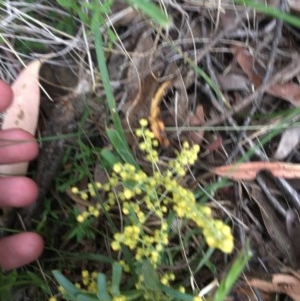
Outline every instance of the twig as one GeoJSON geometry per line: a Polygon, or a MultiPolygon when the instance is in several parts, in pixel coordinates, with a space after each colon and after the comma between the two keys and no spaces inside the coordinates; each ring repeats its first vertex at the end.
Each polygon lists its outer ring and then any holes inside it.
{"type": "MultiPolygon", "coordinates": [[[[273,70],[277,52],[278,46],[281,36],[283,24],[283,22],[281,19],[277,19],[275,28],[274,37],[271,48],[270,58],[268,64],[262,83],[262,85],[266,84],[269,80],[271,76],[273,70]]],[[[247,127],[250,123],[255,113],[259,108],[261,104],[264,92],[262,92],[257,95],[257,98],[255,102],[254,100],[253,106],[246,119],[243,124],[244,127],[247,127]]],[[[238,152],[239,150],[238,146],[240,142],[245,136],[245,130],[244,130],[239,133],[237,140],[237,143],[230,156],[227,161],[231,162],[238,152]]],[[[280,2],[279,9],[284,10],[286,0],[281,0],[280,2]]]]}
{"type": "Polygon", "coordinates": [[[290,80],[297,75],[300,71],[300,55],[296,54],[291,63],[290,63],[283,69],[271,78],[270,81],[262,85],[250,95],[241,102],[237,104],[233,107],[232,111],[226,112],[221,116],[219,118],[215,118],[207,121],[205,125],[210,126],[216,125],[223,122],[230,117],[235,114],[239,112],[248,106],[251,102],[255,101],[260,94],[263,93],[269,89],[274,85],[280,82],[282,83],[286,82],[290,80]]]}

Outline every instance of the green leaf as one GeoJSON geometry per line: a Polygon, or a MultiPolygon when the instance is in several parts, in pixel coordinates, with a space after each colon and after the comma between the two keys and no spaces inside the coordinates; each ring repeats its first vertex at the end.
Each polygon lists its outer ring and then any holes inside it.
{"type": "Polygon", "coordinates": [[[177,290],[173,289],[172,287],[166,286],[161,284],[160,287],[163,292],[172,297],[173,297],[174,300],[191,301],[193,301],[194,297],[194,296],[188,294],[182,293],[177,290]]]}
{"type": "Polygon", "coordinates": [[[58,4],[65,8],[69,9],[73,7],[74,4],[73,1],[67,0],[56,0],[58,4]]]}
{"type": "Polygon", "coordinates": [[[124,161],[138,167],[138,166],[129,149],[127,143],[119,134],[117,130],[113,129],[107,129],[106,132],[110,140],[116,151],[124,161]]]}
{"type": "Polygon", "coordinates": [[[158,277],[156,271],[153,266],[149,261],[150,260],[144,260],[142,264],[142,273],[145,283],[146,288],[153,291],[160,291],[160,282],[158,277]]]}
{"type": "Polygon", "coordinates": [[[69,294],[74,298],[77,294],[81,292],[80,289],[79,289],[64,276],[60,271],[56,270],[55,269],[52,273],[56,280],[59,284],[59,285],[63,287],[68,294],[69,294]]]}
{"type": "Polygon", "coordinates": [[[141,11],[141,12],[149,17],[161,26],[165,28],[166,28],[170,27],[171,23],[171,19],[166,15],[166,13],[153,3],[147,0],[126,0],[127,3],[136,9],[141,11]]]}
{"type": "Polygon", "coordinates": [[[91,296],[91,295],[84,294],[80,294],[76,296],[76,301],[98,301],[100,300],[96,297],[91,296]]]}
{"type": "Polygon", "coordinates": [[[114,262],[113,266],[112,277],[112,282],[111,286],[112,294],[113,296],[117,296],[120,295],[120,285],[122,274],[122,267],[119,263],[115,262],[114,262]]]}
{"type": "Polygon", "coordinates": [[[107,66],[106,61],[106,54],[105,56],[102,34],[100,30],[101,20],[101,16],[95,12],[92,17],[91,25],[94,37],[96,54],[98,66],[106,97],[106,101],[110,111],[111,116],[114,126],[115,130],[109,130],[107,130],[108,134],[111,131],[111,135],[112,137],[111,142],[114,142],[116,146],[121,148],[116,148],[117,151],[125,161],[132,164],[137,165],[129,149],[123,127],[117,110],[112,88],[110,80],[107,66]]]}
{"type": "Polygon", "coordinates": [[[107,291],[107,287],[106,276],[104,275],[105,274],[99,273],[97,277],[97,294],[98,298],[102,301],[112,301],[112,299],[108,293],[107,291]]]}
{"type": "Polygon", "coordinates": [[[100,154],[102,161],[102,166],[105,168],[112,169],[112,167],[117,163],[121,161],[111,152],[111,151],[106,148],[105,148],[101,150],[100,154]]]}

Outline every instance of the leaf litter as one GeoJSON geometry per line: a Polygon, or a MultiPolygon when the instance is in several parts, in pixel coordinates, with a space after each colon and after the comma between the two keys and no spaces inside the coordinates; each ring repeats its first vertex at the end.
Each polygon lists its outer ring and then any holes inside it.
{"type": "MultiPolygon", "coordinates": [[[[269,297],[276,293],[284,293],[297,301],[299,277],[294,272],[299,266],[288,261],[286,253],[276,247],[279,241],[289,237],[289,210],[294,207],[289,198],[288,190],[279,185],[276,178],[299,178],[299,155],[297,130],[291,129],[298,116],[286,117],[291,108],[299,106],[299,29],[287,24],[280,25],[279,20],[228,1],[203,3],[200,7],[198,1],[185,1],[179,2],[164,2],[165,6],[173,21],[173,26],[167,31],[149,25],[148,21],[136,11],[128,8],[122,1],[116,1],[112,9],[111,21],[107,26],[112,26],[119,37],[107,51],[107,62],[115,98],[129,144],[143,168],[151,170],[140,153],[136,149],[137,142],[132,134],[140,118],[147,118],[160,144],[159,150],[161,158],[172,158],[185,140],[200,145],[202,151],[197,163],[185,181],[185,185],[206,190],[210,205],[218,217],[223,219],[229,216],[236,222],[232,224],[237,249],[244,246],[248,236],[256,252],[244,273],[245,278],[241,278],[233,289],[230,297],[239,296],[243,287],[248,285],[259,288],[269,297]],[[275,134],[270,139],[265,131],[253,138],[251,126],[258,127],[278,123],[278,118],[289,124],[291,128],[282,133],[281,143],[275,134]],[[211,184],[219,182],[221,176],[232,179],[230,187],[213,189],[211,184]],[[199,68],[213,81],[215,89],[194,66],[199,68]],[[288,274],[280,271],[283,265],[289,265],[292,272],[288,274]],[[272,228],[281,229],[279,238],[273,235],[272,228]],[[274,275],[272,282],[261,282],[264,277],[274,275]],[[269,207],[260,205],[268,202],[269,207]],[[239,130],[244,124],[246,129],[239,130]],[[269,61],[274,56],[274,62],[269,61]]],[[[60,46],[55,44],[48,32],[43,32],[44,28],[38,28],[37,32],[48,39],[58,53],[66,53],[49,60],[53,67],[61,65],[77,80],[76,65],[83,65],[86,70],[96,70],[96,63],[93,59],[93,44],[87,50],[74,43],[75,37],[54,32],[52,36],[65,42],[60,46]]],[[[85,141],[95,149],[102,146],[110,150],[104,129],[111,122],[105,113],[105,107],[96,101],[104,97],[102,82],[96,82],[95,89],[90,89],[90,109],[84,131],[89,134],[85,141]]],[[[200,237],[195,236],[195,246],[186,246],[186,259],[179,256],[174,268],[179,270],[188,263],[195,269],[194,279],[201,287],[213,280],[210,271],[197,270],[192,256],[198,252],[200,237]]],[[[220,275],[229,265],[229,260],[216,252],[211,259],[220,275]]],[[[67,90],[71,94],[74,87],[64,87],[62,74],[60,83],[56,87],[58,73],[47,78],[47,82],[52,82],[52,90],[67,90]]],[[[269,1],[274,8],[282,2],[289,6],[294,14],[300,13],[295,1],[269,1]]],[[[8,46],[3,51],[13,56],[14,66],[10,60],[4,61],[7,69],[13,73],[18,61],[8,46]]],[[[9,32],[22,39],[20,25],[9,28],[3,23],[3,30],[9,32]]],[[[61,162],[62,173],[72,170],[77,162],[70,160],[61,162]]],[[[51,186],[52,197],[59,200],[67,195],[56,190],[51,186]]],[[[87,243],[91,248],[106,251],[104,244],[100,246],[87,238],[87,243]]],[[[287,185],[296,192],[293,197],[299,198],[297,185],[288,180],[287,185]]],[[[57,235],[54,246],[59,249],[66,244],[57,235]]],[[[33,30],[24,23],[22,30],[29,34],[33,30]]],[[[76,39],[86,40],[82,31],[78,31],[76,39]]],[[[40,115],[47,128],[48,108],[45,115],[40,115]]],[[[83,187],[87,180],[76,171],[83,187]]],[[[80,153],[78,145],[73,146],[72,155],[80,153]]],[[[250,289],[242,291],[250,298],[254,299],[250,289]]],[[[61,218],[65,218],[64,210],[57,209],[61,218]]],[[[60,233],[56,226],[51,229],[54,233],[60,233]]],[[[57,96],[58,101],[64,99],[65,94],[57,96]]],[[[69,249],[81,249],[74,244],[69,249]]],[[[41,102],[46,102],[43,94],[41,102]]],[[[188,234],[188,227],[183,230],[188,234]]]]}

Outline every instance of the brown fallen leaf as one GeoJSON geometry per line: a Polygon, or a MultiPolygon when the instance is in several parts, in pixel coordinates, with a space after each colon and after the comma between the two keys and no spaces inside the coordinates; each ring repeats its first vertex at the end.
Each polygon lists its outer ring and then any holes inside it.
{"type": "MultiPolygon", "coordinates": [[[[261,85],[264,73],[265,73],[265,69],[253,56],[248,50],[240,46],[232,46],[231,48],[234,54],[235,60],[237,61],[241,68],[255,87],[257,87],[261,85]]],[[[279,83],[271,86],[267,91],[267,93],[273,96],[280,98],[289,102],[295,106],[300,106],[300,85],[292,82],[286,83],[279,83]]]]}
{"type": "MultiPolygon", "coordinates": [[[[261,86],[263,75],[265,71],[261,64],[258,63],[256,59],[252,56],[248,50],[240,46],[234,46],[230,49],[232,49],[235,58],[241,68],[255,87],[261,86]]],[[[286,83],[279,83],[271,86],[266,92],[270,95],[280,98],[289,102],[296,107],[300,106],[300,85],[291,81],[286,83]]],[[[291,129],[283,133],[282,137],[275,155],[275,158],[282,159],[286,157],[295,147],[298,143],[299,139],[297,133],[300,129],[291,129]],[[289,135],[292,131],[293,135],[289,135]],[[296,134],[297,136],[296,140],[295,138],[296,134]]]]}
{"type": "Polygon", "coordinates": [[[274,85],[267,91],[268,93],[269,94],[287,101],[291,103],[293,105],[299,108],[300,104],[300,85],[295,83],[285,83],[283,84],[278,84],[274,85]]]}
{"type": "MultiPolygon", "coordinates": [[[[26,69],[22,70],[12,86],[12,88],[14,95],[12,104],[6,111],[3,118],[2,129],[20,128],[34,135],[36,130],[38,120],[40,99],[39,76],[39,72],[42,62],[41,60],[36,60],[27,65],[26,69]]],[[[0,174],[10,175],[21,174],[26,174],[28,162],[5,165],[0,165],[0,174]]]]}
{"type": "Polygon", "coordinates": [[[264,67],[252,56],[248,50],[243,47],[239,46],[232,46],[231,48],[234,54],[235,60],[237,61],[241,68],[250,80],[254,86],[255,87],[257,87],[261,85],[262,81],[262,77],[265,71],[264,72],[264,67]]]}
{"type": "Polygon", "coordinates": [[[244,163],[240,163],[228,165],[217,167],[211,170],[214,173],[220,176],[227,177],[234,180],[254,180],[258,173],[264,170],[268,171],[275,177],[281,177],[290,179],[293,178],[300,178],[300,164],[296,164],[279,162],[246,162],[244,163]]]}
{"type": "Polygon", "coordinates": [[[280,274],[274,274],[271,282],[266,281],[258,279],[253,279],[249,281],[250,285],[259,289],[265,292],[276,293],[283,293],[287,295],[293,299],[293,301],[300,301],[300,282],[299,278],[294,275],[280,274]]]}

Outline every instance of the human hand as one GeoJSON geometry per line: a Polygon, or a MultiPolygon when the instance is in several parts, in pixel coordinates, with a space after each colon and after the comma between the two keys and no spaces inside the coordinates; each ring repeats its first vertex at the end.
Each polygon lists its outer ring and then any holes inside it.
{"type": "MultiPolygon", "coordinates": [[[[25,232],[0,239],[0,267],[5,271],[20,267],[37,259],[43,251],[43,241],[41,237],[35,233],[31,232],[25,232]]],[[[17,163],[32,160],[38,154],[38,146],[32,135],[20,129],[0,130],[0,164],[6,164],[17,163]],[[15,140],[19,143],[7,143],[7,141],[15,140]],[[26,141],[21,144],[20,141],[26,141]]],[[[14,176],[12,177],[0,178],[0,207],[22,207],[27,206],[36,200],[38,193],[37,185],[31,179],[20,176],[14,176]]],[[[13,94],[11,88],[5,83],[0,80],[0,112],[6,109],[11,103],[13,94]]]]}

